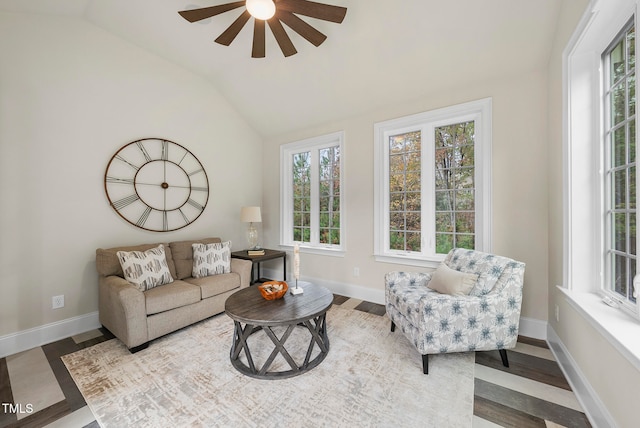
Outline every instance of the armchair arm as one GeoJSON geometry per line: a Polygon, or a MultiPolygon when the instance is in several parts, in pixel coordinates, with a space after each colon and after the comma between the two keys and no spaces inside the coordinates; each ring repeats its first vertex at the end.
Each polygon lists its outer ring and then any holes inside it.
{"type": "Polygon", "coordinates": [[[392,288],[396,285],[403,286],[410,286],[421,287],[425,286],[431,279],[432,275],[431,273],[413,272],[402,272],[397,271],[393,272],[390,272],[385,275],[385,282],[386,286],[392,288]]]}
{"type": "Polygon", "coordinates": [[[148,341],[147,319],[145,297],[143,293],[121,277],[113,275],[105,276],[100,275],[99,280],[99,317],[101,324],[107,328],[129,348],[141,345],[148,341]]]}

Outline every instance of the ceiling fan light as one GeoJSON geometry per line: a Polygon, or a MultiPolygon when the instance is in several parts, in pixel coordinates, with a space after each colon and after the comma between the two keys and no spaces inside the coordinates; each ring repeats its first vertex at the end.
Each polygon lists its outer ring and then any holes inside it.
{"type": "Polygon", "coordinates": [[[272,0],[246,0],[246,7],[249,12],[254,18],[262,20],[267,20],[273,17],[275,13],[276,9],[275,4],[272,0]]]}

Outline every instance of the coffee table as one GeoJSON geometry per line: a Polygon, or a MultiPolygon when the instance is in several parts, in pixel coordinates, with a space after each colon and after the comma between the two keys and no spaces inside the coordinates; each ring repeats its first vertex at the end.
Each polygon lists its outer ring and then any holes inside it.
{"type": "Polygon", "coordinates": [[[333,303],[333,295],[327,288],[308,283],[298,284],[304,288],[304,294],[294,295],[287,292],[283,298],[269,301],[262,297],[257,287],[245,288],[231,295],[227,300],[225,306],[226,313],[234,322],[234,336],[230,354],[231,363],[239,371],[248,376],[261,379],[288,378],[309,371],[323,361],[329,350],[329,341],[326,322],[326,313],[333,303]],[[262,330],[275,346],[260,368],[255,364],[247,339],[253,334],[262,330]],[[306,349],[288,349],[284,346],[296,327],[307,329],[310,334],[310,341],[306,349]],[[290,370],[278,371],[270,370],[272,363],[278,355],[282,356],[291,368],[290,370]],[[286,330],[279,338],[272,327],[286,326],[286,330]],[[317,345],[319,352],[312,360],[313,352],[317,345]],[[243,350],[247,364],[239,356],[243,350]],[[299,357],[297,364],[292,355],[299,357]]]}

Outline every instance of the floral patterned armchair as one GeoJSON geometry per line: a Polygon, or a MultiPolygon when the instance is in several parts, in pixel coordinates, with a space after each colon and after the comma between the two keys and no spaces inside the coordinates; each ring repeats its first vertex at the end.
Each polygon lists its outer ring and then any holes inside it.
{"type": "Polygon", "coordinates": [[[508,258],[473,250],[453,249],[448,254],[443,263],[454,271],[477,274],[477,280],[468,295],[457,295],[441,294],[427,287],[432,278],[432,273],[391,272],[385,275],[385,289],[386,311],[391,321],[391,332],[397,325],[422,355],[424,374],[428,374],[428,354],[492,350],[499,350],[504,365],[508,368],[507,349],[515,347],[518,335],[525,264],[508,258]]]}

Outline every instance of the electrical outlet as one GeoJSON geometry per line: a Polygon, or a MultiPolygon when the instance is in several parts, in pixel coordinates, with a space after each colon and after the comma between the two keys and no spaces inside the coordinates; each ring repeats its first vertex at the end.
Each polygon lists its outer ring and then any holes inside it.
{"type": "Polygon", "coordinates": [[[52,309],[64,308],[64,295],[59,295],[57,296],[53,296],[52,299],[52,309]]]}
{"type": "Polygon", "coordinates": [[[353,270],[353,276],[355,277],[359,277],[360,273],[360,271],[358,267],[355,267],[353,270]]]}
{"type": "Polygon", "coordinates": [[[559,322],[560,310],[558,305],[555,305],[555,316],[556,322],[559,322]]]}

